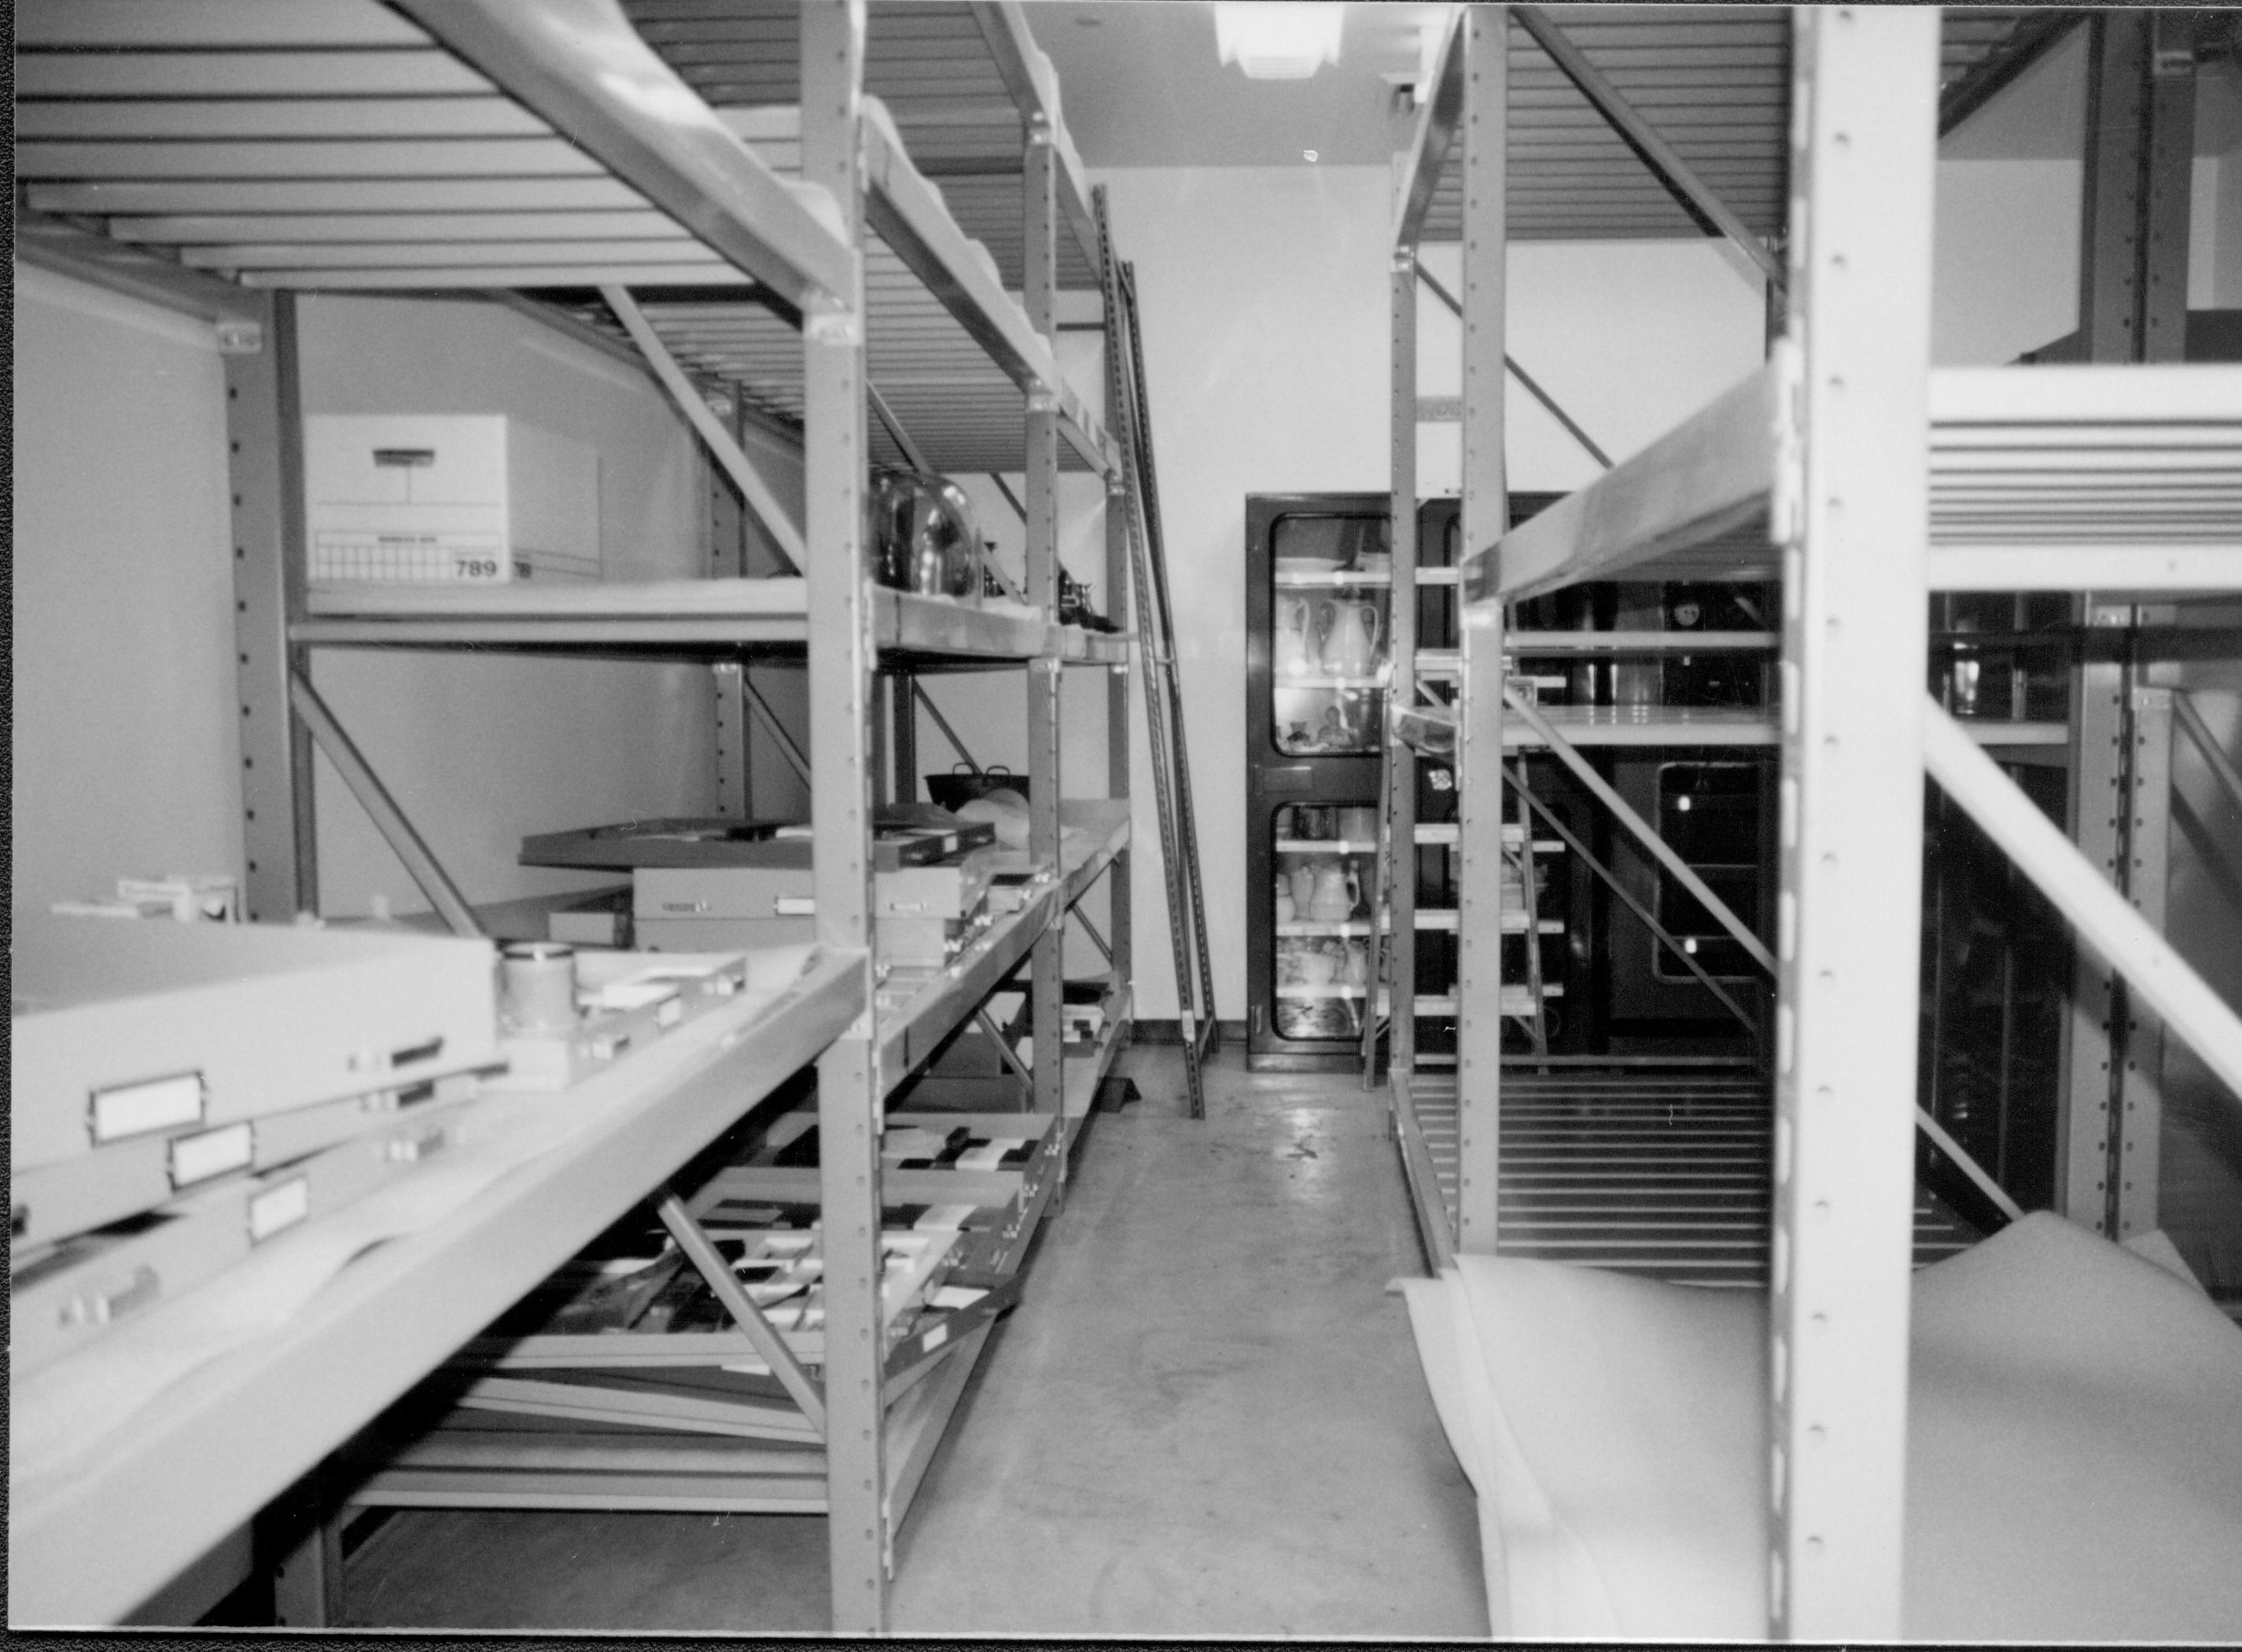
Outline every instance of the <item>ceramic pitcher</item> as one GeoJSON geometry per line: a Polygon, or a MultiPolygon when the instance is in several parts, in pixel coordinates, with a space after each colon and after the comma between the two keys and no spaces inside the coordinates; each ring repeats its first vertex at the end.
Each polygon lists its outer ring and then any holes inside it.
{"type": "Polygon", "coordinates": [[[1313,872],[1311,897],[1306,913],[1315,922],[1343,922],[1351,917],[1360,898],[1359,880],[1351,867],[1337,859],[1319,859],[1313,872]]]}
{"type": "Polygon", "coordinates": [[[1326,603],[1322,663],[1326,672],[1339,676],[1367,676],[1376,668],[1383,615],[1375,604],[1358,600],[1326,603]]]}

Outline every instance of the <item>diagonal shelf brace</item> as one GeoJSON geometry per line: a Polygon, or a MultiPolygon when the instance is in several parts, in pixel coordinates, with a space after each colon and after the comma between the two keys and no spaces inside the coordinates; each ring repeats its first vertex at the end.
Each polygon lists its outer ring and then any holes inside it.
{"type": "Polygon", "coordinates": [[[1762,1034],[1756,1022],[1658,920],[1653,912],[1583,843],[1527,784],[1521,765],[1507,765],[1503,773],[1520,798],[1553,829],[1582,863],[1671,951],[1757,1041],[1762,1034]]]}
{"type": "Polygon", "coordinates": [[[674,1192],[666,1194],[658,1207],[660,1220],[800,1408],[810,1426],[822,1438],[828,1434],[825,1408],[820,1388],[733,1275],[728,1266],[674,1192]]]}
{"type": "MultiPolygon", "coordinates": [[[[1643,846],[1688,890],[1770,976],[1778,974],[1773,954],[1648,823],[1644,821],[1516,688],[1505,685],[1505,703],[1544,740],[1551,750],[1643,846]]],[[[2011,1196],[1920,1105],[1915,1108],[1917,1126],[2010,1221],[2020,1219],[2022,1212],[2011,1196]]],[[[1977,754],[1990,769],[1991,761],[1977,754]]]]}
{"type": "Polygon", "coordinates": [[[1762,270],[1775,297],[1780,300],[1788,287],[1783,261],[1727,207],[1665,138],[1642,118],[1588,57],[1535,5],[1512,6],[1512,15],[1618,134],[1631,145],[1684,206],[1738,245],[1762,270]]]}
{"type": "MultiPolygon", "coordinates": [[[[1024,526],[1027,520],[1026,507],[1013,491],[1001,473],[990,472],[988,477],[1024,526]]],[[[1010,578],[992,555],[984,563],[999,582],[1010,600],[1025,604],[1029,601],[1021,588],[1010,578]]]]}
{"type": "Polygon", "coordinates": [[[775,543],[791,574],[799,574],[808,562],[804,537],[729,433],[709,409],[624,286],[608,284],[599,288],[604,300],[630,335],[666,392],[735,486],[775,543]]]}
{"type": "Polygon", "coordinates": [[[1034,1074],[1004,1034],[984,1004],[975,1010],[975,1020],[983,1032],[994,1041],[998,1053],[1008,1068],[1032,1090],[1034,1074]]]}
{"type": "Polygon", "coordinates": [[[291,705],[369,816],[377,829],[448,928],[460,937],[481,937],[486,933],[465,897],[305,676],[292,670],[288,684],[291,705]]]}
{"type": "Polygon", "coordinates": [[[1093,944],[1110,964],[1113,960],[1113,951],[1110,944],[1094,922],[1077,905],[1068,908],[1068,913],[1084,930],[1093,944]]]}
{"type": "MultiPolygon", "coordinates": [[[[1506,353],[1505,367],[1521,385],[1605,470],[1614,468],[1614,461],[1539,382],[1506,353]]],[[[1460,319],[1463,311],[1460,301],[1420,263],[1414,265],[1417,278],[1460,319]]]]}
{"type": "Polygon", "coordinates": [[[2207,985],[2173,947],[2149,924],[1943,708],[1925,697],[1924,761],[1931,777],[1959,804],[2072,924],[2079,937],[2125,978],[2129,985],[2172,1031],[2177,1031],[2230,1091],[2230,1105],[2242,1095],[2242,1019],[2207,985]]]}
{"type": "Polygon", "coordinates": [[[778,746],[782,754],[800,781],[806,786],[811,784],[811,772],[809,762],[766,698],[754,684],[744,669],[740,673],[740,687],[748,708],[762,722],[778,746]]]}
{"type": "Polygon", "coordinates": [[[2184,690],[2176,690],[2172,696],[2172,705],[2179,722],[2238,810],[2242,810],[2242,772],[2239,772],[2204,720],[2191,695],[2184,690]]]}
{"type": "Polygon", "coordinates": [[[1990,1200],[2010,1222],[2020,1221],[2024,1214],[2020,1205],[1930,1113],[1918,1105],[1916,1108],[1916,1126],[1969,1179],[1980,1193],[1990,1200]]]}
{"type": "Polygon", "coordinates": [[[919,679],[915,676],[911,680],[911,688],[917,703],[925,709],[961,760],[967,763],[977,778],[985,772],[964,744],[952,726],[930,696],[919,679]]]}
{"type": "Polygon", "coordinates": [[[1644,820],[1514,686],[1505,684],[1504,701],[1629,833],[1699,902],[1771,977],[1777,972],[1775,956],[1648,822],[1644,820]]]}
{"type": "Polygon", "coordinates": [[[868,381],[866,386],[867,399],[871,410],[910,467],[922,473],[931,473],[932,468],[924,453],[911,437],[876,385],[868,381]]]}

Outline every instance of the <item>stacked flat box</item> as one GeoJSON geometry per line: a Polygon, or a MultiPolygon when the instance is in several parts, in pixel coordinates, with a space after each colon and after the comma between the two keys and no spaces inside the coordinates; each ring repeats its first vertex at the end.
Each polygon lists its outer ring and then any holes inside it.
{"type": "Polygon", "coordinates": [[[305,420],[305,460],[310,579],[322,582],[493,583],[530,579],[596,580],[601,575],[597,451],[529,424],[499,415],[313,415],[305,420]]]}
{"type": "Polygon", "coordinates": [[[346,932],[296,926],[129,923],[28,915],[18,917],[11,943],[10,1161],[18,1173],[141,1138],[178,1136],[489,1065],[498,1058],[491,945],[480,940],[346,932]]]}
{"type": "MultiPolygon", "coordinates": [[[[807,868],[739,866],[640,867],[634,870],[634,934],[640,946],[654,950],[714,950],[795,944],[815,938],[812,872],[807,868]]],[[[875,873],[873,910],[876,954],[883,964],[939,968],[986,924],[993,857],[985,850],[973,850],[943,863],[903,866],[875,873]]]]}
{"type": "Polygon", "coordinates": [[[243,1172],[267,1171],[392,1125],[400,1114],[427,1105],[473,1098],[479,1082],[473,1073],[460,1073],[181,1134],[136,1138],[44,1165],[16,1169],[11,1177],[11,1239],[17,1255],[134,1217],[178,1198],[243,1172]]]}

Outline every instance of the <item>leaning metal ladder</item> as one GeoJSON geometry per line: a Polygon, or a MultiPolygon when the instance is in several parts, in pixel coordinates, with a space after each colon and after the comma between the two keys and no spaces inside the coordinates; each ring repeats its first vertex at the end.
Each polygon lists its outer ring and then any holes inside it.
{"type": "Polygon", "coordinates": [[[1133,283],[1113,257],[1104,189],[1093,191],[1099,241],[1100,272],[1106,319],[1106,373],[1118,393],[1115,435],[1123,450],[1121,490],[1125,497],[1134,589],[1134,614],[1144,662],[1144,698],[1159,823],[1180,1030],[1185,1051],[1191,1118],[1205,1117],[1202,1064],[1212,1047],[1217,1024],[1182,702],[1173,645],[1173,626],[1151,447],[1141,340],[1133,283]]]}

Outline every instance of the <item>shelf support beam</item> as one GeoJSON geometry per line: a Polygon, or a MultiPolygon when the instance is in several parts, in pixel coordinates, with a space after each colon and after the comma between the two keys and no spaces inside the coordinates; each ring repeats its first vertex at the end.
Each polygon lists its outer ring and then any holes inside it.
{"type": "MultiPolygon", "coordinates": [[[[1458,944],[1459,1252],[1491,1254],[1497,1248],[1503,984],[1502,877],[1504,612],[1500,603],[1464,608],[1460,635],[1459,729],[1453,763],[1459,793],[1458,944]]],[[[1505,385],[1508,23],[1501,8],[1467,7],[1463,18],[1463,187],[1462,534],[1466,549],[1494,543],[1508,526],[1504,402],[1505,385]]]]}
{"type": "Polygon", "coordinates": [[[1735,215],[1664,138],[1626,99],[1581,49],[1535,6],[1520,4],[1509,9],[1519,23],[1624,141],[1628,143],[1687,211],[1714,232],[1730,239],[1760,268],[1772,292],[1781,296],[1787,284],[1782,259],[1735,215]]]}
{"type": "Polygon", "coordinates": [[[1794,15],[1792,190],[1802,210],[1790,233],[1788,335],[1799,349],[1800,386],[1792,418],[1777,426],[1771,538],[1782,547],[1784,648],[1782,666],[1774,1229],[1770,1273],[1769,1608],[1775,1635],[1802,1640],[1892,1640],[1901,1634],[1920,970],[1923,722],[1898,708],[1921,701],[1925,650],[1931,206],[1935,178],[1939,13],[1928,8],[1802,8],[1794,15]]]}
{"type": "Polygon", "coordinates": [[[1374,957],[1382,950],[1385,968],[1369,970],[1370,1000],[1365,1017],[1365,1078],[1373,1081],[1375,1072],[1375,993],[1381,978],[1389,987],[1388,1064],[1394,1075],[1413,1071],[1416,1051],[1415,977],[1416,814],[1418,768],[1415,751],[1392,730],[1393,713],[1415,702],[1417,654],[1418,478],[1417,283],[1422,273],[1413,248],[1394,252],[1389,273],[1390,392],[1389,451],[1392,499],[1388,527],[1393,581],[1388,611],[1390,675],[1386,700],[1388,728],[1384,743],[1384,906],[1393,915],[1389,931],[1373,934],[1370,944],[1374,957]]]}
{"type": "MultiPolygon", "coordinates": [[[[1055,360],[1057,346],[1060,155],[1051,114],[1038,111],[1027,120],[1023,174],[1024,301],[1028,320],[1055,360]]],[[[1045,386],[1029,388],[1024,462],[1026,511],[1026,593],[1030,605],[1048,616],[1057,611],[1060,407],[1045,386]]],[[[1055,651],[1029,661],[1026,675],[1030,855],[1036,863],[1058,869],[1060,863],[1060,688],[1064,665],[1055,651]]],[[[1064,1111],[1064,923],[1057,907],[1034,944],[1030,980],[1034,1111],[1056,1117],[1064,1111]]],[[[1064,1187],[1069,1161],[1062,1152],[1059,1186],[1064,1187]]]]}
{"type": "Polygon", "coordinates": [[[871,929],[869,689],[875,663],[863,550],[869,452],[863,272],[864,196],[861,144],[865,0],[802,0],[802,176],[830,193],[842,210],[849,270],[841,292],[804,308],[805,479],[811,769],[811,818],[818,944],[862,954],[863,1013],[819,1058],[820,1195],[826,1254],[827,1333],[824,1382],[832,1629],[839,1635],[877,1635],[886,1628],[886,1588],[892,1564],[882,1340],[881,1078],[871,929]]]}
{"type": "Polygon", "coordinates": [[[233,581],[246,914],[252,921],[286,922],[319,907],[313,757],[310,732],[294,706],[290,685],[309,673],[309,649],[288,639],[305,614],[306,548],[295,298],[285,292],[263,297],[254,319],[235,318],[231,346],[224,328],[219,333],[225,385],[233,581]]]}
{"type": "Polygon", "coordinates": [[[1410,151],[1406,171],[1399,191],[1393,239],[1396,249],[1413,253],[1420,239],[1425,220],[1463,116],[1465,104],[1464,15],[1460,10],[1447,22],[1410,151]]]}
{"type": "MultiPolygon", "coordinates": [[[[1131,609],[1127,474],[1118,461],[1105,473],[1103,504],[1106,606],[1109,617],[1124,636],[1138,631],[1131,609]]],[[[1125,662],[1104,672],[1106,772],[1108,798],[1124,801],[1131,798],[1133,753],[1130,707],[1131,670],[1125,662]]],[[[1114,856],[1107,882],[1111,972],[1123,987],[1133,990],[1133,856],[1127,844],[1136,835],[1133,806],[1131,829],[1123,848],[1114,856]]],[[[1109,371],[1104,386],[1104,426],[1119,450],[1125,449],[1125,386],[1109,371]]],[[[1119,337],[1122,318],[1107,309],[1104,322],[1109,340],[1119,337]]],[[[1098,262],[1094,222],[1091,259],[1094,269],[1098,262]]],[[[1108,346],[1102,359],[1112,363],[1117,353],[1108,346]]]]}
{"type": "Polygon", "coordinates": [[[2195,97],[2192,17],[2188,14],[2122,9],[2095,12],[2089,20],[2089,57],[2079,311],[2084,359],[2096,362],[2177,362],[2184,358],[2195,97]]]}

